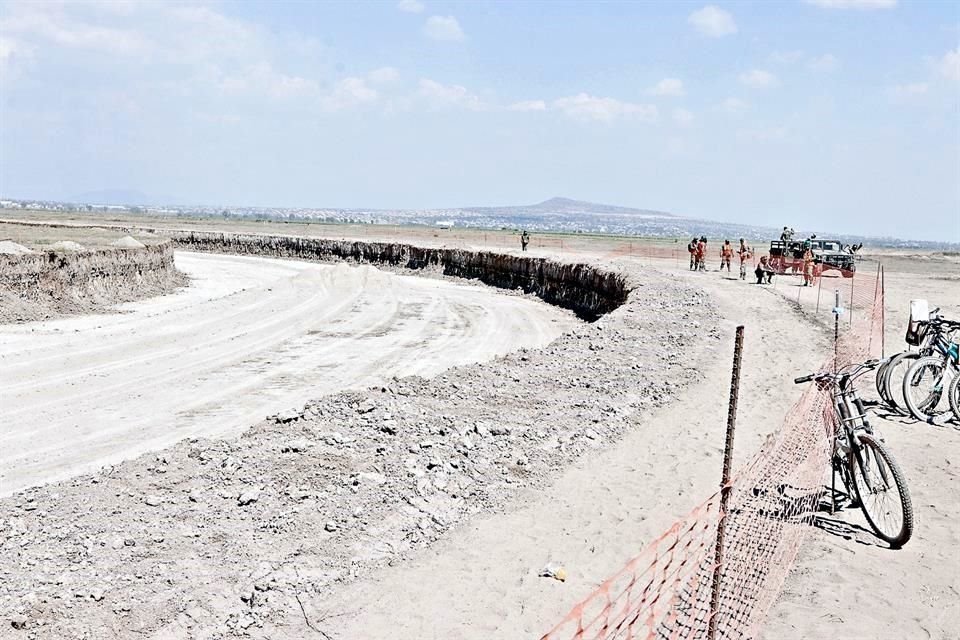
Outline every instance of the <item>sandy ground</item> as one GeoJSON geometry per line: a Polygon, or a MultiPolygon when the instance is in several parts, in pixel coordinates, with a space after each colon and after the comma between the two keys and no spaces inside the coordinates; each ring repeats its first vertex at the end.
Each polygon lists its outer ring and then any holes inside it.
{"type": "MultiPolygon", "coordinates": [[[[691,364],[702,369],[704,378],[667,406],[631,417],[635,427],[613,445],[584,453],[545,484],[524,490],[497,513],[478,513],[409,557],[334,592],[303,599],[304,612],[332,638],[499,638],[534,637],[549,629],[567,610],[701,499],[716,489],[719,474],[733,326],[746,324],[745,378],[738,425],[736,462],[747,459],[768,432],[775,430],[800,392],[791,379],[818,366],[830,346],[824,327],[801,316],[780,292],[729,279],[717,273],[691,274],[681,270],[671,276],[705,289],[720,315],[723,339],[691,364]],[[565,583],[535,576],[549,559],[561,563],[570,574],[565,583]]],[[[955,525],[960,507],[957,460],[960,446],[960,430],[879,417],[875,421],[907,475],[917,515],[916,535],[904,549],[892,552],[873,537],[860,511],[847,510],[835,516],[823,515],[806,543],[762,634],[768,640],[784,638],[958,638],[960,626],[960,564],[954,552],[960,541],[955,525]]],[[[907,300],[924,296],[960,318],[960,276],[953,261],[887,255],[887,352],[901,344],[907,300]]],[[[288,637],[301,637],[312,632],[304,625],[288,637]]],[[[651,261],[630,260],[640,270],[651,261]]],[[[258,633],[271,638],[269,625],[258,633]]],[[[652,262],[670,271],[671,264],[652,262]]]]}
{"type": "Polygon", "coordinates": [[[192,278],[192,285],[175,294],[124,305],[122,314],[86,316],[40,323],[0,326],[0,379],[5,381],[0,419],[5,425],[0,452],[0,496],[25,487],[75,475],[190,437],[235,435],[269,414],[303,405],[306,400],[342,389],[369,386],[398,375],[430,375],[454,365],[486,360],[523,346],[539,347],[579,323],[573,315],[535,300],[496,294],[493,290],[454,282],[389,274],[369,266],[323,265],[301,262],[179,252],[176,266],[192,278]]]}
{"type": "MultiPolygon", "coordinates": [[[[771,293],[709,273],[679,276],[707,291],[722,318],[722,339],[701,359],[704,379],[665,409],[636,417],[637,427],[613,447],[584,456],[545,490],[522,496],[515,511],[476,519],[434,547],[422,551],[415,559],[357,584],[332,601],[312,603],[315,611],[339,615],[332,628],[337,638],[499,638],[536,637],[548,630],[576,603],[702,499],[717,489],[720,480],[733,333],[736,324],[745,324],[744,391],[741,399],[736,458],[744,461],[778,425],[784,410],[801,392],[786,376],[769,376],[765,366],[792,340],[799,339],[814,347],[826,348],[826,341],[812,325],[783,308],[782,300],[771,293]],[[536,577],[548,560],[562,564],[570,574],[566,582],[536,577]]],[[[820,362],[819,349],[806,349],[795,360],[798,369],[811,369],[820,362]]]]}
{"type": "MultiPolygon", "coordinates": [[[[877,638],[923,638],[949,640],[960,638],[960,559],[955,552],[960,546],[960,481],[960,425],[949,423],[939,426],[920,423],[877,410],[872,421],[894,453],[908,481],[916,517],[915,535],[902,550],[893,551],[874,537],[860,510],[843,510],[834,516],[823,514],[816,530],[803,548],[777,605],[771,613],[764,634],[765,639],[834,637],[844,640],[871,640],[877,638]]],[[[905,349],[904,336],[910,299],[925,298],[950,318],[960,318],[960,261],[887,255],[883,257],[886,274],[886,355],[905,349]]],[[[865,381],[860,387],[870,395],[872,381],[865,381]]]]}

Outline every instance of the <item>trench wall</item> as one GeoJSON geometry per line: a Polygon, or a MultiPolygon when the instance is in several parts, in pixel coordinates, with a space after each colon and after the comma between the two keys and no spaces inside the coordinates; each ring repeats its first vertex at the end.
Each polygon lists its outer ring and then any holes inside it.
{"type": "Polygon", "coordinates": [[[29,320],[91,310],[115,303],[167,292],[186,283],[186,278],[174,268],[173,243],[166,242],[141,248],[115,248],[73,253],[51,251],[17,255],[0,255],[0,321],[29,320]]]}
{"type": "Polygon", "coordinates": [[[413,270],[437,270],[445,275],[477,280],[492,286],[535,294],[547,302],[572,310],[585,319],[593,319],[613,310],[625,302],[632,288],[626,275],[591,265],[564,263],[548,259],[474,250],[419,247],[401,243],[366,242],[272,235],[225,233],[196,231],[158,231],[171,239],[177,247],[196,251],[254,255],[326,261],[347,261],[382,265],[413,270]]]}

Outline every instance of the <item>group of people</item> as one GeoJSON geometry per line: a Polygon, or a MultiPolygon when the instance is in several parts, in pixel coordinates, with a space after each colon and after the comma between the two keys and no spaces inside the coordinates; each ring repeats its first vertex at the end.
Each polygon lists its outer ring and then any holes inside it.
{"type": "MultiPolygon", "coordinates": [[[[725,268],[729,274],[732,270],[731,264],[735,253],[740,257],[740,279],[746,279],[746,264],[752,255],[752,250],[745,242],[744,238],[740,238],[739,248],[735,251],[729,240],[725,240],[720,250],[721,261],[720,266],[720,272],[725,268]]],[[[694,237],[688,244],[688,251],[690,255],[690,270],[697,271],[706,271],[707,239],[705,235],[698,238],[694,237]]]]}
{"type": "MultiPolygon", "coordinates": [[[[747,245],[744,238],[740,238],[739,247],[735,250],[730,241],[726,239],[720,249],[720,272],[726,269],[728,273],[732,272],[732,261],[735,254],[739,257],[740,267],[740,279],[745,281],[748,269],[747,264],[753,255],[753,249],[747,245]]],[[[698,238],[694,237],[688,244],[688,251],[690,255],[690,271],[706,271],[707,239],[704,235],[698,238]]],[[[803,266],[804,286],[811,286],[815,279],[815,261],[812,249],[812,241],[816,236],[814,235],[804,243],[803,266]]],[[[769,284],[777,272],[770,263],[768,256],[762,255],[755,266],[754,273],[758,284],[769,284]]],[[[793,230],[785,227],[781,239],[791,240],[793,234],[793,230]]]]}

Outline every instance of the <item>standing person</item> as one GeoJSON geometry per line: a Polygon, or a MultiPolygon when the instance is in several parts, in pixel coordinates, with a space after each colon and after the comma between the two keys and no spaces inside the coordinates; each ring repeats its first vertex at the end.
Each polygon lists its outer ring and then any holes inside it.
{"type": "Polygon", "coordinates": [[[694,270],[696,267],[696,257],[698,240],[695,236],[688,244],[688,251],[690,255],[690,264],[689,266],[690,270],[694,270]]]}
{"type": "Polygon", "coordinates": [[[733,254],[733,249],[728,238],[724,243],[721,249],[721,265],[720,269],[721,271],[725,266],[729,274],[731,271],[731,262],[733,254]]]}
{"type": "Polygon", "coordinates": [[[702,235],[697,244],[696,259],[696,267],[698,271],[705,271],[706,241],[706,237],[702,235]]]}
{"type": "Polygon", "coordinates": [[[803,270],[804,286],[812,286],[814,278],[814,255],[811,249],[807,248],[804,252],[803,257],[803,270]]]}
{"type": "Polygon", "coordinates": [[[744,238],[740,238],[740,245],[738,250],[738,254],[740,259],[740,279],[745,280],[747,271],[746,262],[751,256],[751,251],[750,247],[746,245],[744,238]]]}
{"type": "Polygon", "coordinates": [[[520,239],[521,241],[522,251],[525,252],[527,251],[527,247],[529,243],[530,239],[528,232],[524,230],[521,235],[520,239]]]}

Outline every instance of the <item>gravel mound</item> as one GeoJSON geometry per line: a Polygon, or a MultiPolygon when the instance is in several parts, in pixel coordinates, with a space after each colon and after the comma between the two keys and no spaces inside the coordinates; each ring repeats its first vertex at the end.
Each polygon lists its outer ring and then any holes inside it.
{"type": "Polygon", "coordinates": [[[15,255],[30,254],[35,252],[32,250],[11,240],[2,240],[0,243],[0,254],[15,255]]]}
{"type": "Polygon", "coordinates": [[[111,246],[123,248],[143,248],[146,246],[134,238],[128,235],[127,235],[111,243],[111,246]]]}
{"type": "Polygon", "coordinates": [[[626,304],[595,322],[563,335],[545,348],[519,351],[491,362],[454,368],[430,380],[409,376],[372,389],[335,394],[270,418],[232,440],[196,439],[72,480],[27,490],[0,501],[0,566],[9,569],[0,586],[0,608],[38,638],[129,636],[135,632],[148,637],[264,637],[265,631],[304,623],[300,595],[320,596],[437,541],[466,518],[509,508],[520,489],[542,487],[586,451],[613,445],[627,429],[642,427],[644,415],[669,401],[702,375],[694,364],[719,336],[707,296],[648,270],[626,304]]]}
{"type": "Polygon", "coordinates": [[[50,245],[49,249],[55,251],[78,252],[83,251],[86,249],[77,242],[67,240],[65,241],[59,241],[50,245]]]}

